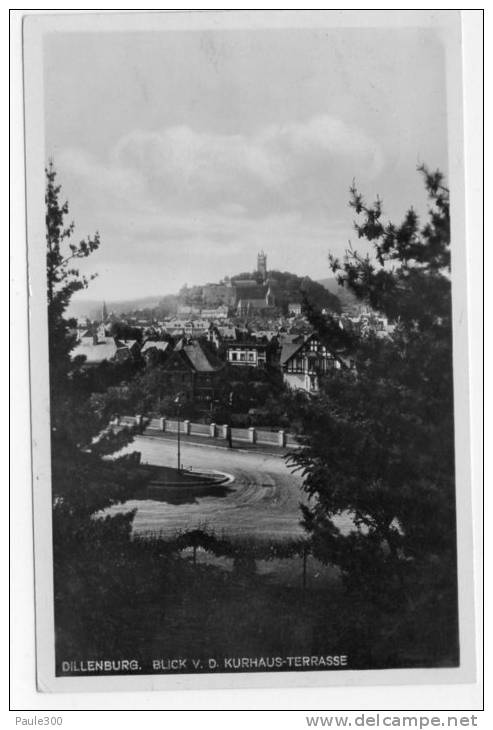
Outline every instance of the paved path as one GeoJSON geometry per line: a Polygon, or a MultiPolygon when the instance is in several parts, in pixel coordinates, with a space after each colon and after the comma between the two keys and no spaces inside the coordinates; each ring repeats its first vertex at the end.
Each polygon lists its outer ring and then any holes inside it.
{"type": "MultiPolygon", "coordinates": [[[[189,497],[181,504],[150,500],[130,501],[124,504],[125,509],[138,508],[133,528],[137,532],[157,532],[171,536],[178,531],[198,528],[213,531],[219,536],[251,536],[280,539],[305,535],[299,523],[301,514],[299,504],[305,498],[301,491],[301,476],[290,472],[281,456],[263,453],[231,451],[203,445],[182,443],[182,463],[185,468],[218,470],[232,475],[235,479],[228,487],[216,489],[207,495],[198,493],[189,497]]],[[[140,451],[143,463],[171,466],[176,465],[176,443],[168,440],[139,436],[121,452],[140,451]]],[[[120,511],[122,506],[111,508],[110,512],[120,511]]]]}
{"type": "MultiPolygon", "coordinates": [[[[302,535],[303,531],[299,524],[300,516],[299,502],[302,498],[300,477],[290,472],[282,457],[264,453],[232,451],[214,448],[210,445],[182,443],[182,463],[185,468],[218,470],[232,475],[235,479],[228,487],[211,492],[207,495],[196,494],[183,504],[171,504],[154,500],[130,501],[125,504],[125,509],[138,507],[138,511],[134,523],[134,531],[152,531],[173,534],[180,530],[199,528],[213,531],[219,535],[252,535],[281,538],[302,535]]],[[[140,450],[143,463],[171,466],[176,465],[176,441],[138,437],[120,453],[140,450]]],[[[112,511],[117,511],[122,508],[115,507],[112,511]]]]}

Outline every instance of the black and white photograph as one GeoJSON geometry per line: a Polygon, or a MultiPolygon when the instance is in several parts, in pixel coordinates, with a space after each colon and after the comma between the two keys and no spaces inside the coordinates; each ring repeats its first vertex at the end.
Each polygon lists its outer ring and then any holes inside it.
{"type": "Polygon", "coordinates": [[[93,14],[28,16],[24,20],[27,205],[38,689],[47,692],[100,686],[147,688],[237,680],[296,685],[473,681],[475,656],[467,379],[467,346],[460,17],[458,11],[381,11],[366,13],[322,11],[93,14]]]}

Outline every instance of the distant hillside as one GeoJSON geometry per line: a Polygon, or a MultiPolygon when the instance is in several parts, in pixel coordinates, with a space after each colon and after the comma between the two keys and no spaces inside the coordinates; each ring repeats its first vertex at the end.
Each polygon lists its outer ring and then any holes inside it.
{"type": "Polygon", "coordinates": [[[268,272],[268,276],[275,282],[274,290],[276,298],[276,304],[284,310],[287,310],[289,302],[300,302],[305,296],[310,304],[320,310],[324,308],[334,312],[339,312],[341,308],[341,304],[337,293],[333,293],[320,283],[313,280],[309,277],[303,277],[284,271],[273,270],[268,272]]]}
{"type": "MultiPolygon", "coordinates": [[[[157,296],[127,300],[107,301],[106,306],[108,312],[113,312],[118,315],[132,311],[156,307],[160,302],[163,297],[157,296]]],[[[101,313],[103,301],[99,300],[82,300],[80,301],[71,301],[67,314],[70,317],[79,317],[86,316],[92,319],[99,317],[101,313]]]]}
{"type": "MultiPolygon", "coordinates": [[[[337,284],[336,280],[332,278],[314,281],[307,277],[300,277],[289,272],[270,271],[268,275],[275,279],[276,304],[284,309],[290,301],[300,301],[303,290],[313,305],[321,308],[326,307],[335,311],[340,311],[340,305],[350,305],[358,302],[355,297],[337,284]]],[[[177,303],[193,303],[185,301],[182,291],[181,295],[151,296],[134,299],[106,301],[106,306],[108,313],[112,312],[117,315],[129,313],[138,310],[157,309],[156,315],[165,315],[176,310],[177,303]]],[[[81,317],[86,316],[92,319],[98,319],[101,315],[103,300],[77,300],[71,302],[67,313],[68,317],[81,317]]],[[[232,278],[258,278],[258,272],[248,272],[232,278]]],[[[196,289],[201,298],[202,287],[192,287],[188,293],[193,293],[196,289]]]]}
{"type": "Polygon", "coordinates": [[[360,303],[356,296],[346,288],[340,286],[337,282],[336,278],[332,277],[316,281],[331,293],[338,297],[343,307],[359,306],[360,303]]]}

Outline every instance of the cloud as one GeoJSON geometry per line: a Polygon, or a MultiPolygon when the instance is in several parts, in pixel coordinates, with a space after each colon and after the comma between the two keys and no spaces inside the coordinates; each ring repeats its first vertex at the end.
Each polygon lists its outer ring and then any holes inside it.
{"type": "Polygon", "coordinates": [[[376,171],[380,169],[382,164],[382,154],[377,144],[365,133],[352,126],[346,124],[341,120],[325,115],[320,115],[301,123],[294,123],[277,127],[269,126],[260,136],[265,145],[285,155],[287,160],[294,160],[298,162],[303,158],[308,159],[321,156],[339,160],[344,157],[358,160],[366,159],[371,161],[376,171]]]}
{"type": "Polygon", "coordinates": [[[155,287],[162,280],[162,292],[177,281],[199,282],[253,266],[252,252],[262,247],[270,252],[270,265],[277,268],[311,267],[326,274],[326,254],[339,240],[344,247],[351,227],[351,216],[347,204],[347,188],[355,174],[370,179],[379,174],[383,166],[382,154],[377,144],[363,132],[331,117],[319,115],[304,122],[265,126],[250,135],[227,135],[194,130],[186,126],[170,127],[160,131],[134,131],[117,140],[104,160],[79,149],[64,149],[55,161],[63,188],[80,232],[100,230],[104,245],[91,259],[91,267],[101,271],[100,286],[118,286],[112,273],[118,271],[119,285],[144,287],[138,280],[145,270],[145,278],[155,277],[155,287]]]}
{"type": "Polygon", "coordinates": [[[348,176],[347,183],[363,168],[369,176],[378,174],[383,166],[382,154],[377,144],[363,132],[329,116],[318,116],[303,122],[276,126],[269,125],[248,136],[239,134],[231,135],[197,131],[185,126],[170,127],[159,131],[134,131],[121,138],[111,150],[109,164],[124,175],[133,175],[146,180],[150,195],[176,208],[228,205],[242,206],[253,216],[272,209],[312,207],[318,205],[331,180],[340,181],[342,175],[348,176]]]}
{"type": "Polygon", "coordinates": [[[383,169],[383,158],[380,146],[364,132],[330,116],[321,115],[302,122],[267,126],[248,136],[240,134],[231,135],[197,131],[185,126],[170,127],[159,131],[132,131],[116,141],[106,160],[98,160],[79,149],[64,150],[61,154],[63,166],[73,175],[92,181],[94,195],[100,187],[117,202],[134,201],[140,198],[170,211],[207,208],[236,210],[255,216],[278,210],[312,210],[327,203],[330,192],[336,195],[343,181],[344,194],[353,177],[363,170],[367,179],[375,177],[383,169]]]}

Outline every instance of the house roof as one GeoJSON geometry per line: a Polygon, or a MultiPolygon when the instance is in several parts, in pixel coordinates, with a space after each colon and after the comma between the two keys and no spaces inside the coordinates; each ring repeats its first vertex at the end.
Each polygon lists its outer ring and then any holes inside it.
{"type": "Polygon", "coordinates": [[[227,350],[235,350],[242,349],[249,350],[256,349],[258,350],[265,349],[268,347],[267,343],[259,343],[256,341],[249,341],[251,342],[232,343],[227,346],[227,350]]]}
{"type": "Polygon", "coordinates": [[[280,358],[280,364],[281,366],[285,365],[288,360],[302,347],[306,340],[302,340],[301,342],[287,342],[282,345],[281,353],[280,358]]]}
{"type": "Polygon", "coordinates": [[[222,337],[225,338],[232,338],[236,339],[237,335],[237,331],[235,327],[233,326],[218,326],[217,329],[222,337]]]}
{"type": "Polygon", "coordinates": [[[225,365],[212,355],[205,352],[200,343],[195,341],[187,343],[183,340],[182,340],[175,346],[175,352],[183,352],[196,372],[215,372],[221,369],[225,365]]]}
{"type": "MultiPolygon", "coordinates": [[[[311,338],[315,336],[316,333],[312,332],[311,334],[304,336],[297,335],[295,340],[289,339],[283,339],[279,365],[284,366],[290,358],[294,356],[304,345],[309,342],[311,338]]],[[[342,357],[330,348],[327,348],[331,357],[347,365],[346,359],[342,357]]],[[[286,338],[291,338],[293,335],[287,335],[286,338]]]]}
{"type": "Polygon", "coordinates": [[[173,350],[170,354],[162,368],[166,371],[174,371],[178,370],[183,372],[185,370],[190,371],[194,369],[189,359],[184,355],[183,351],[179,351],[173,350]]]}
{"type": "Polygon", "coordinates": [[[165,341],[154,341],[148,340],[143,344],[141,351],[143,353],[149,350],[154,349],[159,350],[164,352],[169,346],[169,342],[165,341]]]}
{"type": "Polygon", "coordinates": [[[280,364],[283,365],[299,350],[316,334],[312,332],[311,334],[305,336],[288,334],[289,335],[283,335],[281,342],[282,346],[280,358],[280,364]]]}
{"type": "Polygon", "coordinates": [[[126,353],[129,357],[131,351],[134,347],[138,347],[138,342],[135,340],[120,340],[116,338],[107,336],[103,338],[100,337],[96,343],[88,338],[84,341],[79,341],[73,349],[71,354],[72,358],[80,356],[84,356],[87,364],[98,364],[106,360],[113,360],[117,354],[126,353]]]}
{"type": "Polygon", "coordinates": [[[299,333],[291,333],[281,332],[279,335],[279,340],[281,345],[292,343],[297,343],[304,339],[299,333]]]}
{"type": "Polygon", "coordinates": [[[119,347],[113,338],[105,338],[103,341],[96,344],[90,343],[78,343],[72,351],[72,358],[79,356],[85,356],[87,364],[96,364],[101,362],[104,360],[110,360],[114,358],[119,347]]]}

